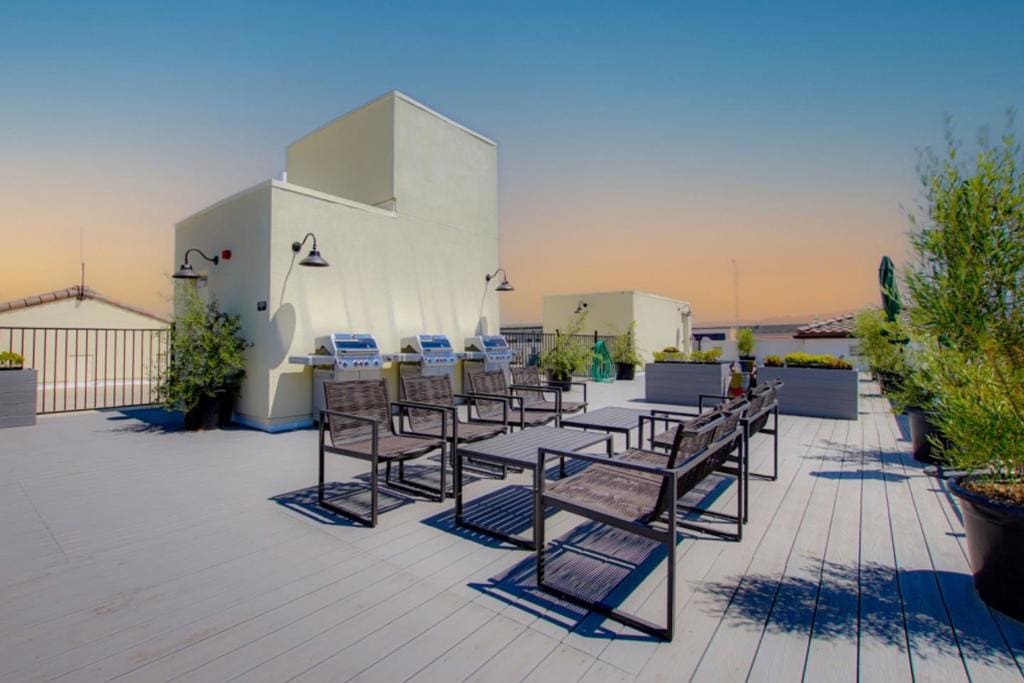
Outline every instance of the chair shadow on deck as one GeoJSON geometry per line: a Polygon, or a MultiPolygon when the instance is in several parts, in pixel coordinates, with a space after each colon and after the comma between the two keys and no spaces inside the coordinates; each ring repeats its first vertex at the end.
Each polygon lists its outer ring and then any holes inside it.
{"type": "MultiPolygon", "coordinates": [[[[365,526],[319,505],[316,485],[309,487],[273,496],[270,500],[303,516],[325,525],[362,527],[365,526]]],[[[355,508],[360,515],[369,516],[371,490],[368,484],[353,482],[326,482],[325,487],[325,499],[347,508],[355,508]]],[[[415,502],[413,498],[390,490],[382,486],[379,490],[379,513],[383,514],[415,502]]]]}
{"type": "Polygon", "coordinates": [[[790,634],[821,640],[845,640],[855,644],[866,637],[906,652],[908,631],[916,643],[928,642],[931,648],[964,652],[972,659],[996,664],[1003,663],[1018,676],[1006,638],[974,590],[970,574],[942,571],[897,569],[873,563],[857,566],[805,558],[814,580],[788,575],[782,582],[777,575],[745,575],[706,584],[699,590],[698,603],[706,613],[716,616],[725,613],[724,624],[734,628],[790,634]],[[955,614],[956,632],[950,624],[948,614],[955,614]],[[820,570],[821,582],[816,579],[820,570]]]}
{"type": "MultiPolygon", "coordinates": [[[[550,585],[585,599],[615,607],[620,606],[650,575],[665,571],[666,552],[664,546],[631,533],[593,522],[585,522],[557,539],[550,540],[545,552],[546,582],[550,585]]],[[[532,554],[503,573],[480,583],[470,583],[470,587],[533,616],[589,638],[610,638],[656,642],[662,642],[652,636],[627,629],[623,631],[609,627],[614,622],[539,590],[536,584],[536,557],[532,554]]],[[[681,500],[684,504],[709,507],[729,489],[732,483],[728,477],[712,477],[706,486],[681,500]]],[[[724,540],[683,530],[679,533],[677,542],[728,543],[724,540]]],[[[663,611],[664,585],[659,585],[651,598],[659,611],[663,611]]],[[[532,493],[523,486],[524,506],[532,503],[532,493]]],[[[693,521],[697,515],[688,511],[679,518],[693,521]]],[[[531,524],[528,515],[521,527],[528,528],[531,524]]],[[[704,524],[715,523],[702,518],[704,524]]]]}
{"type": "MultiPolygon", "coordinates": [[[[533,496],[532,487],[525,485],[512,484],[479,497],[466,500],[463,510],[463,517],[468,522],[494,529],[507,535],[522,535],[531,530],[533,526],[533,496]]],[[[494,537],[466,528],[455,526],[455,513],[453,507],[442,512],[423,519],[422,523],[433,528],[491,547],[504,547],[506,543],[494,537]]],[[[545,517],[549,517],[555,511],[551,507],[545,511],[545,517]]]]}
{"type": "Polygon", "coordinates": [[[183,431],[184,415],[178,411],[170,411],[157,407],[146,407],[144,408],[132,408],[104,409],[100,411],[112,425],[115,432],[146,433],[178,433],[183,431]]]}

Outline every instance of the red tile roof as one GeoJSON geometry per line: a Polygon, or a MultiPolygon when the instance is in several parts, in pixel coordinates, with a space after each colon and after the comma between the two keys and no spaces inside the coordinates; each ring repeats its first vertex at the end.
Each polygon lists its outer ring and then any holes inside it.
{"type": "Polygon", "coordinates": [[[71,287],[28,297],[0,303],[0,313],[68,299],[88,299],[101,302],[144,316],[151,318],[162,323],[170,323],[167,318],[141,308],[120,302],[103,295],[88,287],[82,287],[76,285],[71,287]]]}
{"type": "Polygon", "coordinates": [[[800,327],[793,336],[796,338],[854,338],[854,313],[848,314],[824,320],[800,327]]]}

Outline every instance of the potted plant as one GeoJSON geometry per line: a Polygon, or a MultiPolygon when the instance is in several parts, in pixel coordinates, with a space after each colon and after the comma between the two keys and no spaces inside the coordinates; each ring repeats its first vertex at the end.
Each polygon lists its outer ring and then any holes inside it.
{"type": "Polygon", "coordinates": [[[206,305],[191,287],[184,295],[180,312],[176,315],[171,327],[168,365],[160,385],[160,394],[167,410],[183,410],[185,430],[215,429],[230,424],[233,406],[245,374],[244,365],[244,349],[250,345],[238,335],[241,325],[239,317],[223,313],[215,299],[206,305]]]}
{"type": "Polygon", "coordinates": [[[912,220],[911,240],[915,256],[906,279],[910,292],[910,329],[915,346],[919,348],[919,368],[934,398],[934,419],[946,439],[931,442],[945,462],[966,474],[951,478],[948,485],[961,504],[969,559],[978,593],[990,606],[1016,619],[1024,619],[1024,364],[1024,192],[1024,172],[1019,166],[1019,149],[1010,134],[999,147],[982,146],[968,167],[960,161],[961,152],[953,142],[943,160],[931,159],[925,174],[925,214],[912,220]]]}
{"type": "Polygon", "coordinates": [[[578,338],[585,323],[588,311],[584,310],[574,314],[568,323],[564,333],[558,333],[552,348],[540,356],[539,367],[547,372],[550,385],[569,392],[574,374],[583,372],[593,355],[592,350],[578,338]]]}
{"type": "Polygon", "coordinates": [[[883,392],[890,394],[901,391],[905,379],[910,370],[905,355],[905,350],[908,339],[907,333],[899,319],[890,323],[882,309],[876,307],[862,310],[855,315],[854,328],[854,335],[858,340],[859,353],[878,382],[883,392]]]}
{"type": "Polygon", "coordinates": [[[20,354],[10,351],[0,352],[0,428],[9,427],[34,425],[36,421],[37,379],[36,369],[23,369],[24,359],[20,354]]]}
{"type": "Polygon", "coordinates": [[[644,362],[639,355],[636,347],[635,334],[636,324],[633,320],[625,333],[615,337],[611,344],[611,357],[616,366],[617,371],[616,380],[633,380],[635,376],[635,368],[644,362]]]}
{"type": "Polygon", "coordinates": [[[753,356],[756,342],[753,329],[747,328],[742,328],[737,331],[736,338],[737,349],[739,357],[739,361],[741,372],[749,374],[753,372],[757,356],[753,356]]]}

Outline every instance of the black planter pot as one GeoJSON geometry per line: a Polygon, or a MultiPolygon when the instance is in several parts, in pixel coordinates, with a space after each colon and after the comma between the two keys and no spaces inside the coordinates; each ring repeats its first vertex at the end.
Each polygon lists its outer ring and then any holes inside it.
{"type": "Polygon", "coordinates": [[[981,597],[988,605],[1013,618],[1024,621],[1024,551],[1024,507],[998,503],[963,488],[964,476],[949,479],[948,484],[952,492],[960,501],[967,542],[969,559],[974,578],[975,587],[981,597]]]}
{"type": "Polygon", "coordinates": [[[184,430],[189,431],[212,430],[230,426],[233,407],[233,397],[227,392],[221,391],[212,397],[204,396],[194,408],[186,412],[184,418],[184,430]]]}
{"type": "Polygon", "coordinates": [[[739,363],[741,372],[748,374],[753,373],[756,361],[756,356],[739,356],[739,363]]]}
{"type": "Polygon", "coordinates": [[[563,392],[567,392],[571,390],[571,380],[556,379],[555,377],[548,375],[548,381],[551,386],[555,388],[561,389],[563,392]]]}
{"type": "Polygon", "coordinates": [[[925,464],[941,464],[941,460],[931,455],[931,442],[929,437],[933,436],[942,439],[941,431],[930,421],[930,412],[914,407],[907,407],[906,412],[908,419],[911,433],[912,453],[915,460],[925,464]]]}
{"type": "Polygon", "coordinates": [[[635,376],[635,365],[631,363],[616,363],[617,369],[616,380],[634,380],[635,376]]]}

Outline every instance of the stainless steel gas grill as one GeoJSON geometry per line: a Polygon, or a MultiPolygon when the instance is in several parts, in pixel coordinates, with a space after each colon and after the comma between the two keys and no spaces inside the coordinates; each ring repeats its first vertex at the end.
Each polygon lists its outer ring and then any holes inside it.
{"type": "Polygon", "coordinates": [[[447,336],[439,334],[422,334],[402,339],[402,352],[396,356],[399,366],[399,390],[402,394],[401,377],[414,376],[432,376],[445,375],[449,377],[454,388],[454,375],[457,362],[463,354],[455,352],[447,336]]]}
{"type": "Polygon", "coordinates": [[[465,352],[464,373],[468,374],[482,370],[487,371],[502,370],[508,378],[513,353],[505,337],[501,335],[484,335],[480,336],[468,337],[465,341],[465,352]]]}
{"type": "Polygon", "coordinates": [[[380,379],[383,366],[394,358],[391,354],[382,354],[373,335],[366,333],[334,333],[317,338],[314,345],[316,353],[289,357],[289,362],[314,367],[312,392],[313,419],[318,421],[320,412],[326,406],[323,386],[326,381],[345,381],[361,379],[380,379]]]}

